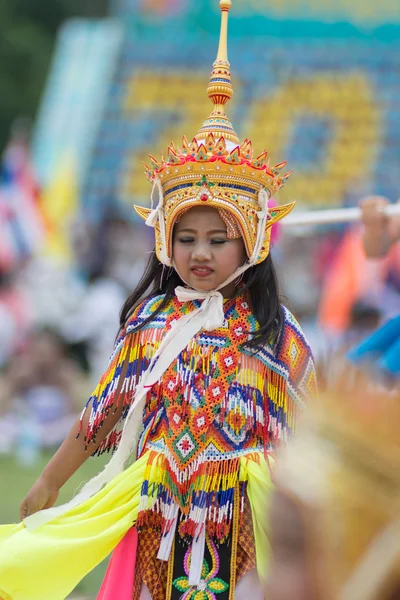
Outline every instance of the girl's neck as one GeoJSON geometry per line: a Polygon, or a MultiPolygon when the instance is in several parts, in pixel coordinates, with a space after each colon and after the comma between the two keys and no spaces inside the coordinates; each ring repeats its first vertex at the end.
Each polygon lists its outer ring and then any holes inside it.
{"type": "Polygon", "coordinates": [[[232,298],[237,294],[238,290],[237,285],[233,282],[218,291],[223,295],[224,299],[228,299],[232,298]]]}

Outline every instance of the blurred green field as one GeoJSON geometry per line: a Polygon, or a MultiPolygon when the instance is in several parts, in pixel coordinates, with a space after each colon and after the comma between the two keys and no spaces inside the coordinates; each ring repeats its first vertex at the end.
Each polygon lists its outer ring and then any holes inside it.
{"type": "MultiPolygon", "coordinates": [[[[0,455],[0,487],[2,491],[0,495],[0,524],[19,522],[19,506],[26,493],[34,482],[51,456],[43,454],[33,467],[26,468],[18,464],[14,456],[0,455]]],[[[61,491],[58,503],[62,503],[70,499],[78,488],[100,470],[110,457],[89,459],[82,467],[79,472],[74,475],[61,491]]],[[[77,587],[71,598],[95,598],[105,572],[107,561],[106,561],[89,574],[77,587]]]]}

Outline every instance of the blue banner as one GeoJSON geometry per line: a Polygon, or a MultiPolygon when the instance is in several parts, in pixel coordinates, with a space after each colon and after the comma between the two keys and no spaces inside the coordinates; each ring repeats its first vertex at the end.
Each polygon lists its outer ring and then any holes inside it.
{"type": "Polygon", "coordinates": [[[35,128],[33,151],[35,166],[41,185],[48,184],[65,155],[69,155],[73,159],[79,170],[78,174],[80,181],[85,178],[96,141],[99,124],[104,114],[109,90],[123,39],[124,30],[119,21],[115,19],[95,20],[74,19],[66,23],[59,32],[57,46],[35,128]]]}

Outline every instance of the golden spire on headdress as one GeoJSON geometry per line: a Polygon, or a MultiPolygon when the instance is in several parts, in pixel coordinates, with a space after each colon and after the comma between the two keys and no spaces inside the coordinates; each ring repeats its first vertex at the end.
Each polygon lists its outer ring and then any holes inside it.
{"type": "Polygon", "coordinates": [[[239,139],[234,129],[225,112],[225,104],[232,98],[233,90],[231,80],[230,65],[228,61],[227,41],[228,33],[228,15],[232,4],[231,0],[220,0],[221,16],[221,28],[218,52],[216,60],[213,65],[213,69],[207,91],[208,96],[214,104],[214,108],[210,116],[203,124],[196,137],[197,139],[206,138],[211,132],[217,141],[222,136],[228,141],[238,144],[239,139]]]}
{"type": "Polygon", "coordinates": [[[206,120],[195,138],[190,142],[183,136],[181,148],[170,143],[167,156],[158,161],[150,155],[151,167],[146,167],[146,175],[159,193],[159,205],[153,209],[134,206],[139,215],[151,226],[155,227],[157,257],[161,263],[168,266],[172,266],[172,240],[173,228],[183,211],[196,206],[204,206],[205,201],[212,208],[227,210],[239,224],[248,257],[254,264],[259,264],[267,258],[270,248],[271,229],[273,224],[281,219],[292,210],[294,203],[268,210],[267,200],[282,187],[290,173],[280,174],[286,163],[280,163],[273,168],[269,167],[268,154],[265,150],[258,156],[254,158],[252,144],[247,138],[240,146],[238,137],[225,112],[225,105],[233,95],[227,49],[228,15],[232,0],[220,0],[222,16],[219,47],[207,91],[214,107],[210,117],[206,120]]]}

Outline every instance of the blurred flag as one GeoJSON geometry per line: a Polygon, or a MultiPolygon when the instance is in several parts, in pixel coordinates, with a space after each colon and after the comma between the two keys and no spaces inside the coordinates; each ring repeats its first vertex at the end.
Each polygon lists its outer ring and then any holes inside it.
{"type": "Polygon", "coordinates": [[[356,303],[362,301],[378,308],[384,313],[385,307],[385,292],[390,274],[395,272],[400,274],[400,245],[395,245],[384,259],[376,260],[368,260],[363,249],[362,238],[362,229],[358,227],[348,229],[339,246],[335,257],[324,282],[319,309],[319,321],[324,330],[336,334],[342,334],[350,325],[352,310],[356,303]]]}
{"type": "Polygon", "coordinates": [[[72,158],[65,157],[61,159],[52,179],[49,184],[43,191],[41,198],[41,205],[48,229],[48,233],[45,244],[43,248],[43,254],[49,257],[58,259],[64,262],[70,262],[72,258],[71,235],[71,226],[76,216],[78,205],[78,187],[76,171],[72,158]]]}
{"type": "Polygon", "coordinates": [[[39,201],[39,189],[32,170],[28,148],[25,144],[17,140],[11,140],[4,153],[0,169],[0,271],[9,271],[39,250],[45,235],[45,228],[39,201]]]}

